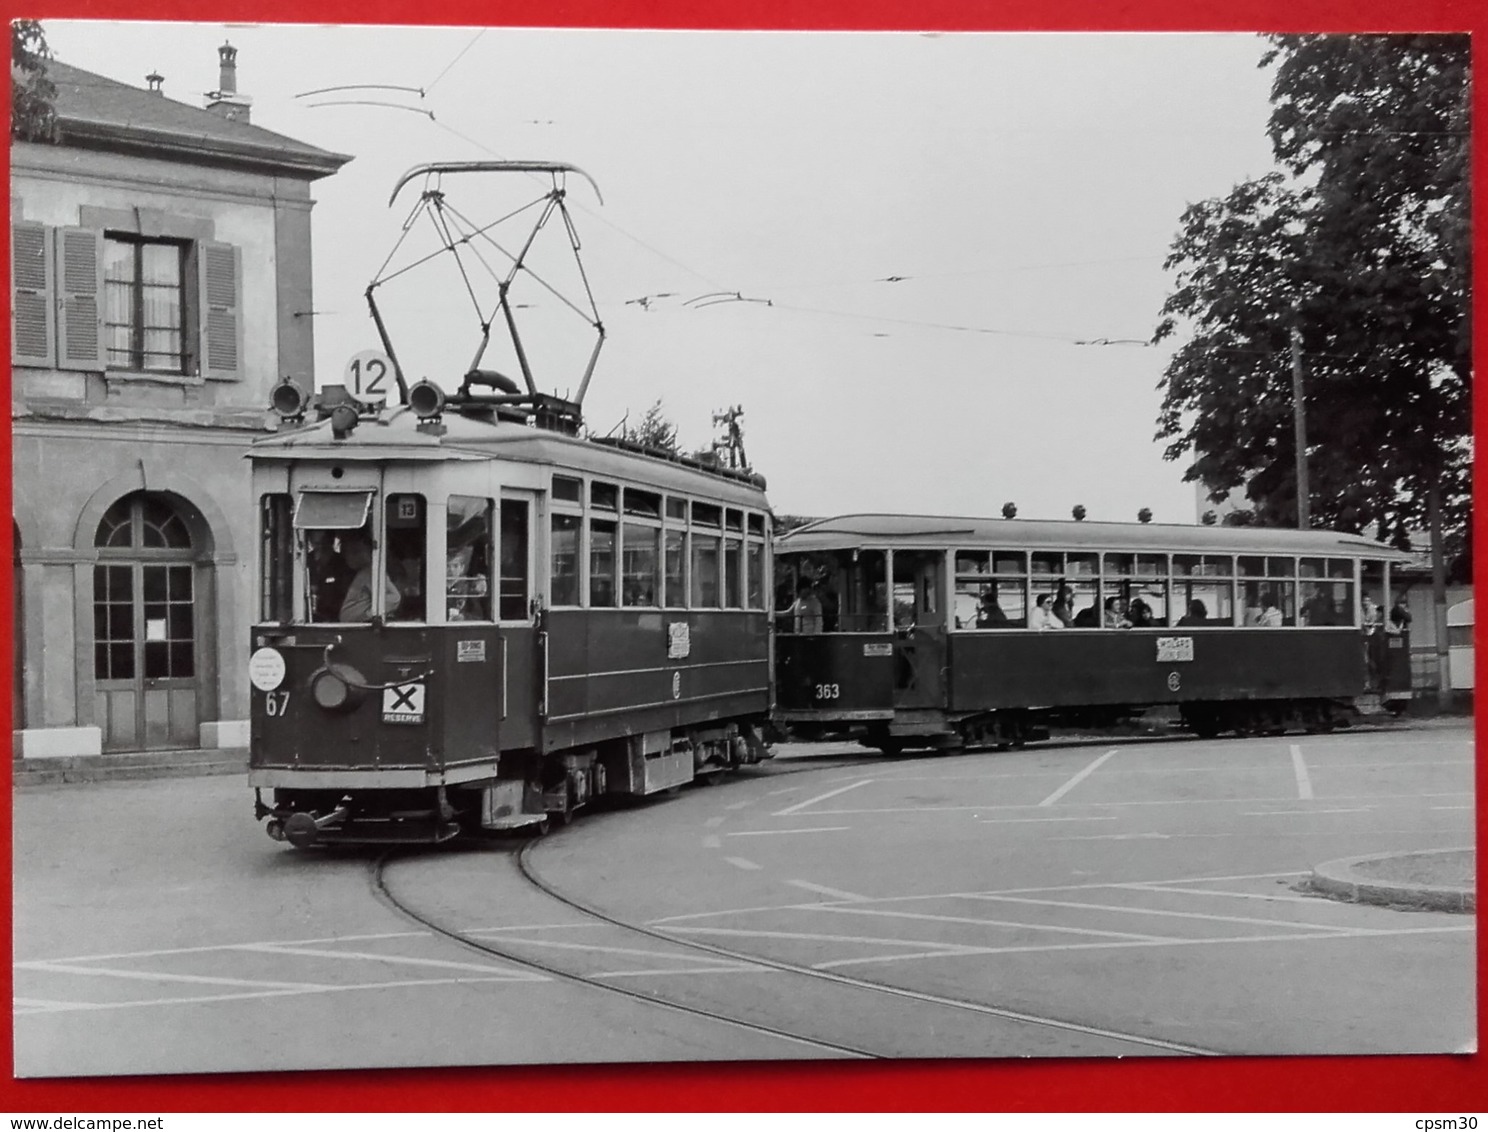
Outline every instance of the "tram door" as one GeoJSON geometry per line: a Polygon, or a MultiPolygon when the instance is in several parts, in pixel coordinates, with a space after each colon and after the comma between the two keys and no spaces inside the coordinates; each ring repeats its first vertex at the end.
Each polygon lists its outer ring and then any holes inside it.
{"type": "Polygon", "coordinates": [[[939,551],[896,551],[892,553],[895,669],[893,702],[896,709],[933,708],[944,706],[947,643],[944,553],[939,551]]]}
{"type": "Polygon", "coordinates": [[[537,740],[536,709],[539,673],[535,624],[534,555],[534,533],[537,516],[537,494],[503,489],[499,509],[499,560],[497,600],[504,684],[500,730],[502,748],[509,750],[536,746],[537,740]]]}

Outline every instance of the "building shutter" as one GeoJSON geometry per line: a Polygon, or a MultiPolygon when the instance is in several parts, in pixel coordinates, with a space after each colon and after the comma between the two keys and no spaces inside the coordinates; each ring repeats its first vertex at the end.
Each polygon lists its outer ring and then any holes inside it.
{"type": "Polygon", "coordinates": [[[49,231],[46,226],[35,222],[17,221],[12,224],[11,288],[12,292],[12,363],[17,366],[53,366],[55,357],[54,340],[53,257],[49,231]]]}
{"type": "Polygon", "coordinates": [[[242,377],[241,261],[239,248],[232,245],[203,241],[199,246],[198,262],[200,304],[199,308],[201,375],[207,379],[230,380],[242,377]]]}
{"type": "Polygon", "coordinates": [[[57,271],[60,279],[58,308],[57,365],[61,368],[101,371],[106,367],[103,328],[103,232],[82,228],[57,228],[56,233],[57,271]]]}

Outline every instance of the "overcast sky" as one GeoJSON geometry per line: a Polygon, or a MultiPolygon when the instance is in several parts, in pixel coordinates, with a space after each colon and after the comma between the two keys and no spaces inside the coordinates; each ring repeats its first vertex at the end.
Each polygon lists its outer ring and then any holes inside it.
{"type": "MultiPolygon", "coordinates": [[[[1265,130],[1270,74],[1257,68],[1265,44],[1251,35],[612,32],[47,22],[48,39],[58,59],[139,86],[158,69],[167,96],[195,105],[218,84],[217,46],[230,39],[254,123],[355,158],[313,189],[317,375],[337,382],[349,356],[378,342],[361,294],[393,249],[417,191],[386,205],[397,176],[422,162],[504,158],[567,161],[592,174],[604,197],[570,177],[568,194],[607,339],[585,405],[587,424],[600,433],[660,398],[689,448],[710,440],[712,411],[742,404],[747,451],[779,512],[818,515],[870,509],[989,516],[1014,499],[1022,517],[1064,518],[1081,502],[1092,519],[1129,520],[1145,505],[1163,522],[1195,522],[1195,492],[1152,440],[1167,349],[1146,347],[1170,282],[1161,265],[1185,206],[1273,168],[1265,130]],[[296,98],[318,88],[382,83],[413,90],[360,89],[296,98]],[[688,302],[714,292],[736,292],[753,302],[688,302]]],[[[480,326],[449,263],[410,274],[380,293],[405,370],[454,388],[476,350],[480,326]]],[[[514,292],[541,388],[575,390],[592,338],[583,322],[537,289],[514,292]]],[[[449,203],[480,223],[541,195],[540,183],[510,176],[444,181],[449,203]]],[[[563,230],[552,225],[535,244],[532,263],[575,297],[563,230]]]]}

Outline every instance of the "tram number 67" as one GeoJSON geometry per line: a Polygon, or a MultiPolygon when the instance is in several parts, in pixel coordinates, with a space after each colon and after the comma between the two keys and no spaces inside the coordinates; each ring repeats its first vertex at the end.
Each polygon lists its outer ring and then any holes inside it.
{"type": "Polygon", "coordinates": [[[270,691],[266,693],[266,704],[265,708],[267,716],[283,716],[287,714],[287,709],[290,697],[290,692],[286,690],[281,692],[270,691]]]}
{"type": "Polygon", "coordinates": [[[815,685],[814,698],[818,700],[829,700],[839,698],[840,692],[838,683],[830,683],[828,684],[819,684],[815,685]]]}

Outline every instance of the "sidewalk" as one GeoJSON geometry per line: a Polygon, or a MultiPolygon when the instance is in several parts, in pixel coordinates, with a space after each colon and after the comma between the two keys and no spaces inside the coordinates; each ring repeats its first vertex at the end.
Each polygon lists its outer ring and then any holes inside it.
{"type": "Polygon", "coordinates": [[[1309,881],[1310,887],[1329,896],[1350,901],[1438,911],[1471,912],[1475,910],[1475,851],[1471,848],[1401,853],[1339,859],[1316,866],[1309,881]]]}
{"type": "Polygon", "coordinates": [[[13,784],[18,788],[80,783],[236,774],[247,774],[247,749],[204,749],[124,753],[66,758],[20,759],[13,760],[13,784]]]}

